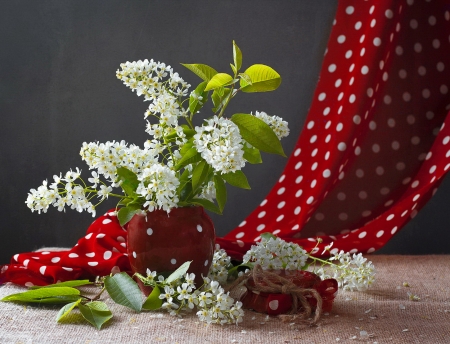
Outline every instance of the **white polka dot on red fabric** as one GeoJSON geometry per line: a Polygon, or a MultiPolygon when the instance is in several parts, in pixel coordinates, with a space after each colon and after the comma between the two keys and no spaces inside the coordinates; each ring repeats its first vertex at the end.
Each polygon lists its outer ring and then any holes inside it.
{"type": "Polygon", "coordinates": [[[115,239],[119,242],[125,242],[125,238],[121,236],[119,236],[115,239]]]}
{"type": "Polygon", "coordinates": [[[71,258],[77,258],[80,256],[76,253],[70,253],[68,257],[71,258]]]}
{"type": "Polygon", "coordinates": [[[357,236],[361,239],[363,238],[366,237],[367,233],[368,232],[364,231],[362,232],[357,236]]]}
{"type": "Polygon", "coordinates": [[[101,239],[99,238],[104,238],[105,236],[105,234],[104,233],[100,233],[96,235],[96,238],[101,239]]]}
{"type": "Polygon", "coordinates": [[[90,233],[86,235],[85,238],[86,239],[90,239],[92,237],[93,233],[90,233]]]}
{"type": "Polygon", "coordinates": [[[202,232],[203,230],[202,226],[201,225],[197,225],[196,228],[198,232],[202,232]]]}
{"type": "Polygon", "coordinates": [[[102,224],[108,224],[112,222],[112,220],[108,219],[104,219],[102,222],[102,224]]]}
{"type": "Polygon", "coordinates": [[[88,262],[88,265],[91,266],[96,266],[100,263],[96,262],[88,262]]]}
{"type": "Polygon", "coordinates": [[[170,260],[171,264],[175,265],[177,262],[177,260],[173,258],[170,260]]]}
{"type": "Polygon", "coordinates": [[[63,269],[70,272],[71,271],[73,271],[73,268],[67,267],[62,267],[62,269],[63,269]]]}
{"type": "Polygon", "coordinates": [[[52,263],[58,263],[60,261],[60,257],[53,257],[51,260],[52,263]]]}
{"type": "Polygon", "coordinates": [[[45,274],[47,266],[46,268],[46,266],[42,266],[39,268],[39,272],[43,275],[45,274]]]}
{"type": "Polygon", "coordinates": [[[338,35],[337,42],[341,44],[345,42],[346,38],[346,36],[344,35],[340,35],[339,37],[338,35]]]}
{"type": "Polygon", "coordinates": [[[22,264],[23,264],[23,266],[27,267],[30,261],[31,260],[28,259],[24,260],[22,264]]]}
{"type": "Polygon", "coordinates": [[[112,256],[112,252],[110,251],[105,251],[103,255],[103,259],[106,260],[110,259],[112,256]]]}
{"type": "Polygon", "coordinates": [[[13,256],[14,260],[18,262],[18,260],[19,254],[16,254],[13,256]]]}
{"type": "Polygon", "coordinates": [[[85,254],[86,256],[91,258],[95,256],[95,252],[90,252],[85,254]]]}
{"type": "Polygon", "coordinates": [[[237,236],[234,236],[238,239],[239,239],[243,237],[244,237],[245,233],[243,232],[241,232],[235,235],[237,236]]]}
{"type": "Polygon", "coordinates": [[[256,229],[258,231],[262,231],[265,227],[265,225],[264,224],[260,224],[256,229]]]}

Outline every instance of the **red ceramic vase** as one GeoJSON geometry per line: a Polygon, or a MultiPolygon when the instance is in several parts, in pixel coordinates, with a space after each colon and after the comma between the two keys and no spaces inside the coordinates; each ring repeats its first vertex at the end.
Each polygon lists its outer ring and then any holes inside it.
{"type": "MultiPolygon", "coordinates": [[[[160,274],[169,274],[187,261],[192,261],[188,272],[196,275],[195,282],[198,288],[203,284],[202,275],[206,277],[213,258],[215,241],[215,231],[212,221],[202,207],[183,207],[172,209],[169,214],[162,210],[157,210],[143,214],[136,214],[127,225],[128,239],[127,250],[132,270],[145,276],[147,268],[160,274]]],[[[146,295],[149,291],[143,290],[146,295]]]]}

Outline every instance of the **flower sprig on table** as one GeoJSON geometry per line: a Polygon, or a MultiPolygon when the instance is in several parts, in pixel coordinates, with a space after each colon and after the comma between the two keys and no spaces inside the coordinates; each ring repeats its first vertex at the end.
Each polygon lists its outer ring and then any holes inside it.
{"type": "Polygon", "coordinates": [[[31,211],[46,212],[50,205],[63,212],[67,206],[80,212],[86,211],[95,216],[97,206],[110,196],[118,198],[118,219],[123,226],[137,211],[162,209],[168,212],[174,207],[201,206],[213,212],[222,213],[227,199],[226,183],[249,190],[249,183],[242,169],[247,163],[256,164],[262,162],[260,151],[286,156],[279,140],[289,134],[288,123],[278,116],[270,116],[264,112],[240,113],[227,117],[226,110],[231,100],[239,94],[272,91],[278,88],[281,82],[281,76],[271,67],[260,64],[253,64],[242,73],[242,52],[233,41],[233,53],[232,74],[218,72],[210,66],[202,64],[181,64],[203,80],[193,91],[189,92],[190,87],[171,66],[152,60],[147,60],[122,63],[116,73],[117,78],[149,104],[144,116],[147,121],[146,131],[152,137],[146,141],[143,148],[123,141],[116,141],[83,143],[80,153],[93,175],[86,181],[82,178],[80,169],[53,176],[53,183],[44,182],[36,189],[31,189],[26,202],[31,211]],[[195,127],[193,120],[211,98],[213,116],[205,116],[201,125],[195,127]],[[121,188],[123,193],[112,192],[117,187],[121,188]]]}

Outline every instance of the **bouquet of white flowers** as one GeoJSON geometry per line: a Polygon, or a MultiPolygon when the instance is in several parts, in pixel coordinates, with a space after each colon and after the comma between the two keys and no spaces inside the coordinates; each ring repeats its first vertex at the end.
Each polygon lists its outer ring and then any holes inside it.
{"type": "Polygon", "coordinates": [[[271,67],[256,63],[241,73],[242,53],[233,41],[233,53],[232,74],[220,73],[205,64],[182,64],[203,80],[193,91],[189,93],[190,86],[169,65],[151,60],[122,63],[116,74],[118,79],[150,103],[145,115],[147,122],[146,132],[152,137],[144,143],[144,148],[123,141],[83,143],[80,154],[92,171],[92,175],[85,183],[79,169],[55,176],[51,185],[46,180],[36,189],[31,189],[26,202],[31,211],[46,212],[50,205],[57,207],[59,211],[64,211],[66,206],[79,211],[88,211],[95,217],[97,205],[110,196],[118,197],[118,215],[121,225],[125,224],[140,210],[164,209],[167,213],[174,207],[201,206],[215,213],[222,213],[227,197],[225,183],[245,189],[251,188],[242,169],[247,163],[262,163],[260,151],[278,154],[285,156],[279,140],[289,134],[288,124],[282,118],[257,111],[253,114],[237,113],[229,118],[225,116],[225,111],[231,100],[240,92],[247,93],[273,91],[281,84],[281,76],[271,67]],[[213,105],[212,116],[205,118],[201,126],[194,126],[193,117],[199,113],[210,97],[213,105]],[[113,188],[121,187],[122,193],[113,193],[113,188]]]}

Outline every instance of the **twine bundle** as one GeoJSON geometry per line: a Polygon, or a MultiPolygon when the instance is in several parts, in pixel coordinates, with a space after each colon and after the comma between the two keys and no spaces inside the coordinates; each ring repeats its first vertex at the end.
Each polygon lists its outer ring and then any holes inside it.
{"type": "Polygon", "coordinates": [[[231,291],[240,285],[244,282],[247,289],[248,289],[252,292],[275,293],[287,294],[291,296],[292,300],[292,307],[288,314],[284,314],[279,316],[283,321],[290,321],[294,320],[298,317],[312,325],[314,324],[320,319],[322,307],[322,298],[318,291],[312,288],[305,288],[298,286],[290,280],[267,270],[263,270],[261,266],[258,263],[254,268],[235,280],[226,290],[231,291]],[[308,300],[308,296],[316,299],[317,303],[314,316],[311,321],[307,321],[311,316],[313,310],[308,300]],[[246,283],[249,279],[252,279],[254,284],[246,283]]]}

